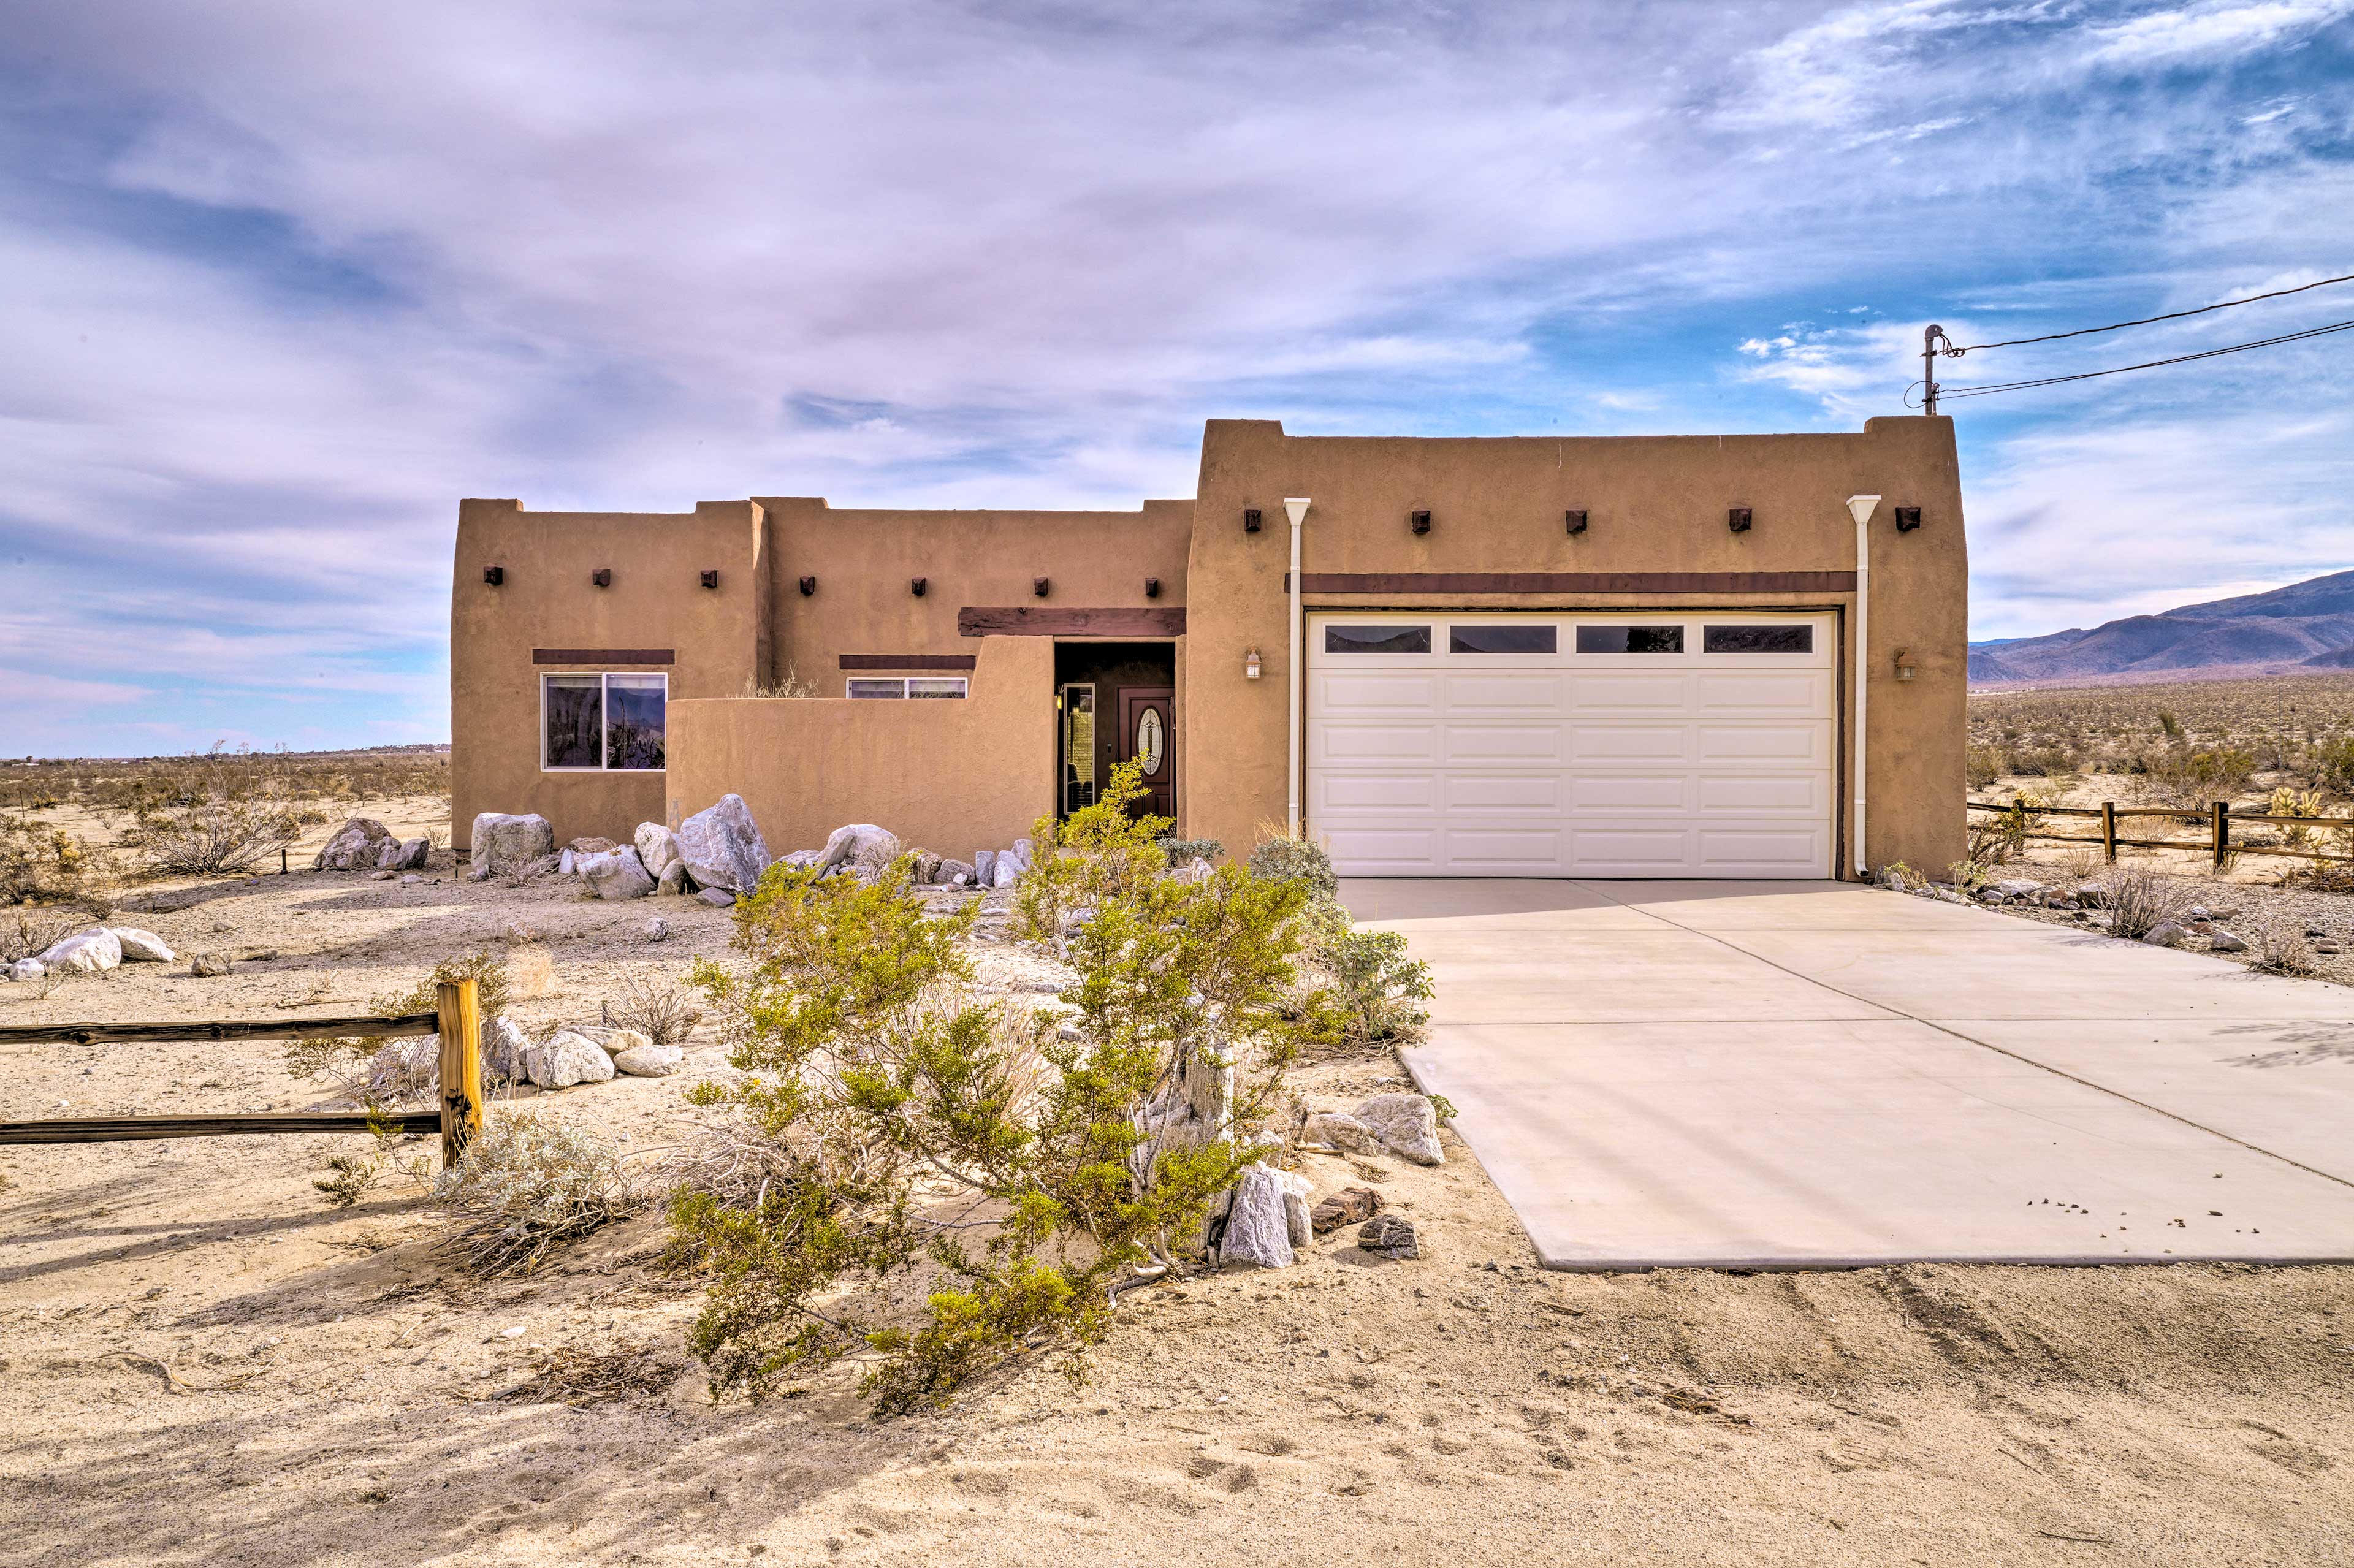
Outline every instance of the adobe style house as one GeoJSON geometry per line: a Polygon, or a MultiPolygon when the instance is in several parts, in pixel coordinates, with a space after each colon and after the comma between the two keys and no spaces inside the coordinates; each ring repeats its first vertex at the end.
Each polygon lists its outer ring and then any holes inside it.
{"type": "Polygon", "coordinates": [[[1963,853],[1967,554],[1953,428],[1946,418],[1881,418],[1856,433],[1639,438],[1420,439],[1291,437],[1274,420],[1209,421],[1195,496],[1117,512],[852,510],[811,497],[758,496],[669,514],[536,513],[510,499],[461,503],[451,628],[456,824],[485,810],[545,813],[563,839],[680,820],[734,790],[751,805],[773,853],[821,844],[837,824],[870,821],[945,855],[1007,845],[1042,815],[1087,804],[1116,761],[1144,763],[1159,810],[1237,854],[1288,823],[1325,841],[1343,874],[1394,876],[1829,877],[1901,862],[1940,870],[1963,853]]]}

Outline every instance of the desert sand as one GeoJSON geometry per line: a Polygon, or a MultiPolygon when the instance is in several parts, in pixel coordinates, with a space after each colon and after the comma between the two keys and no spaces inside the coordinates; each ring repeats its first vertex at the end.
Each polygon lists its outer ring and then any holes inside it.
{"type": "MultiPolygon", "coordinates": [[[[0,1538],[20,1563],[2315,1563],[2354,1561],[2354,1270],[2185,1266],[2079,1270],[1923,1266],[1832,1274],[1546,1274],[1469,1150],[1448,1132],[1445,1167],[1308,1154],[1317,1190],[1371,1183],[1422,1233],[1420,1261],[1375,1261],[1337,1231],[1288,1271],[1226,1273],[1132,1294],[1081,1386],[1034,1356],[982,1379],[942,1412],[876,1422],[843,1367],[769,1404],[714,1404],[682,1344],[698,1289],[657,1269],[658,1211],[606,1229],[525,1278],[477,1281],[444,1254],[440,1213],[416,1185],[388,1175],[352,1210],[330,1209],[311,1184],[350,1138],[254,1138],[0,1150],[0,1372],[9,1433],[0,1450],[0,1538]]],[[[552,990],[515,1007],[523,1019],[591,1018],[620,974],[725,953],[729,916],[685,900],[581,901],[572,883],[466,884],[440,852],[419,885],[330,874],[156,885],[157,912],[122,916],[188,950],[277,951],[202,981],[180,964],[132,966],[52,990],[0,986],[0,1023],[355,1012],[454,953],[536,932],[555,962],[552,990]]],[[[275,1045],[0,1047],[0,1118],[304,1107],[323,1097],[286,1074],[275,1045]]],[[[677,1078],[619,1080],[527,1100],[591,1124],[648,1163],[682,1127],[685,1086],[725,1066],[706,1030],[677,1078]]],[[[1341,1107],[1402,1077],[1394,1058],[1320,1063],[1297,1080],[1310,1105],[1341,1107]]],[[[977,944],[982,980],[1015,996],[1036,983],[1037,961],[1006,943],[977,944]]]]}

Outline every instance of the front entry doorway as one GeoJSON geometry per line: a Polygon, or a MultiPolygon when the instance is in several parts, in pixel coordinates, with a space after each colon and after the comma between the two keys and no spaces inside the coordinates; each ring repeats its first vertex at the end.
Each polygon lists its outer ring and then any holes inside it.
{"type": "Polygon", "coordinates": [[[1094,803],[1115,765],[1135,761],[1149,792],[1137,809],[1174,820],[1177,809],[1174,707],[1174,647],[1172,643],[1070,642],[1056,646],[1059,810],[1064,816],[1094,803]]]}

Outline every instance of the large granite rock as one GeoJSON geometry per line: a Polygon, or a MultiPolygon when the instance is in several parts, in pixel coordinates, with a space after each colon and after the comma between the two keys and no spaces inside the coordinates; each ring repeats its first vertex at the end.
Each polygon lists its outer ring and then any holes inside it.
{"type": "Polygon", "coordinates": [[[665,895],[682,895],[693,891],[693,885],[684,861],[674,859],[662,870],[657,878],[657,892],[665,895]]]}
{"type": "Polygon", "coordinates": [[[662,822],[642,822],[635,831],[633,843],[641,863],[648,873],[659,881],[670,865],[682,863],[676,833],[662,822]]]}
{"type": "Polygon", "coordinates": [[[840,865],[872,865],[886,863],[899,852],[898,839],[888,831],[871,823],[847,824],[833,831],[815,863],[821,874],[840,865]]]}
{"type": "Polygon", "coordinates": [[[122,961],[170,963],[175,959],[175,952],[155,934],[140,928],[122,927],[106,927],[121,947],[122,961]]]}
{"type": "Polygon", "coordinates": [[[1354,1118],[1368,1128],[1386,1150],[1417,1164],[1435,1166],[1443,1163],[1443,1152],[1437,1138],[1437,1120],[1430,1099],[1417,1093],[1401,1092],[1376,1096],[1361,1104],[1353,1112],[1354,1118]]]}
{"type": "Polygon", "coordinates": [[[538,1087],[555,1089],[567,1087],[582,1083],[609,1081],[616,1075],[611,1058],[598,1043],[575,1030],[560,1030],[544,1043],[527,1044],[521,1054],[522,1075],[538,1087]]]}
{"type": "Polygon", "coordinates": [[[472,866],[477,880],[496,874],[517,874],[557,853],[551,824],[540,814],[479,813],[472,821],[470,838],[472,866]]]}
{"type": "Polygon", "coordinates": [[[524,1059],[529,1042],[520,1028],[504,1015],[497,1015],[482,1022],[479,1036],[482,1073],[485,1082],[507,1082],[525,1078],[524,1059]]]}
{"type": "Polygon", "coordinates": [[[64,970],[92,974],[113,969],[123,961],[123,950],[118,938],[109,929],[98,927],[69,935],[35,957],[46,971],[64,970]]]}
{"type": "Polygon", "coordinates": [[[1364,1154],[1380,1153],[1381,1144],[1373,1130],[1355,1117],[1338,1112],[1317,1112],[1307,1118],[1299,1135],[1301,1142],[1323,1144],[1346,1152],[1364,1154]]]}
{"type": "Polygon", "coordinates": [[[683,1061],[683,1048],[676,1044],[654,1044],[650,1043],[615,1052],[611,1057],[617,1071],[628,1075],[650,1077],[668,1075],[675,1072],[683,1061]]]}
{"type": "Polygon", "coordinates": [[[341,871],[378,869],[387,846],[397,848],[398,842],[380,821],[357,817],[348,820],[314,857],[313,869],[341,871]]]}
{"type": "Polygon", "coordinates": [[[976,851],[972,863],[975,885],[986,888],[994,886],[995,863],[998,852],[991,850],[976,851]]]}
{"type": "Polygon", "coordinates": [[[1235,1189],[1218,1248],[1221,1266],[1246,1265],[1273,1268],[1289,1266],[1295,1260],[1287,1201],[1290,1189],[1284,1171],[1257,1161],[1246,1168],[1235,1189]]]}
{"type": "Polygon", "coordinates": [[[27,958],[9,965],[5,971],[6,978],[14,981],[27,982],[42,980],[46,973],[45,967],[36,959],[27,958]]]}
{"type": "Polygon", "coordinates": [[[623,847],[606,852],[590,853],[576,862],[577,874],[599,897],[612,900],[643,897],[655,892],[657,879],[646,872],[634,847],[623,847]]]}
{"type": "Polygon", "coordinates": [[[676,846],[689,875],[701,889],[722,889],[741,895],[754,890],[770,861],[768,851],[750,811],[740,796],[730,792],[711,807],[686,819],[676,832],[676,846]]]}

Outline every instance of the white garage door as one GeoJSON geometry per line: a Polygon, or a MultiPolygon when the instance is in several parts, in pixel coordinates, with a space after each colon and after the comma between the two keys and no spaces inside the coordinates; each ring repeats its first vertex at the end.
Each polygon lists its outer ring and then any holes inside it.
{"type": "Polygon", "coordinates": [[[1747,612],[1522,616],[1334,612],[1309,620],[1307,789],[1310,830],[1325,839],[1344,875],[1685,877],[1825,877],[1832,874],[1836,638],[1831,616],[1747,612]]]}

